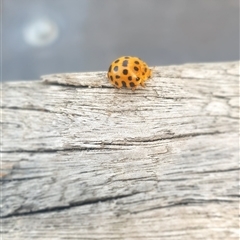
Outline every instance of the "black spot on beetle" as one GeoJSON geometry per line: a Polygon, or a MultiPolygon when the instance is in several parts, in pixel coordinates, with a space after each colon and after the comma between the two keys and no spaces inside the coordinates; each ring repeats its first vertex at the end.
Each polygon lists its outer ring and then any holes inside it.
{"type": "Polygon", "coordinates": [[[121,77],[118,75],[116,75],[116,78],[119,79],[121,77]]]}
{"type": "Polygon", "coordinates": [[[127,75],[128,74],[128,70],[126,69],[124,69],[123,72],[124,75],[127,75]]]}
{"type": "Polygon", "coordinates": [[[128,65],[128,60],[124,60],[122,64],[123,67],[127,67],[128,65]]]}
{"type": "Polygon", "coordinates": [[[138,65],[139,63],[139,61],[134,61],[134,63],[138,65]]]}
{"type": "Polygon", "coordinates": [[[123,87],[126,87],[126,83],[127,82],[123,81],[122,82],[123,87]]]}
{"type": "Polygon", "coordinates": [[[116,72],[118,71],[118,66],[116,66],[112,69],[116,72]]]}
{"type": "Polygon", "coordinates": [[[137,76],[136,81],[140,81],[140,78],[138,77],[137,76]]]}
{"type": "Polygon", "coordinates": [[[112,65],[110,65],[110,68],[109,66],[108,72],[111,72],[112,65]]]}
{"type": "Polygon", "coordinates": [[[110,77],[111,81],[113,81],[113,77],[111,75],[110,77]]]}
{"type": "Polygon", "coordinates": [[[118,86],[119,85],[117,81],[115,81],[115,85],[118,86]]]}
{"type": "Polygon", "coordinates": [[[117,63],[121,60],[118,59],[113,63],[117,63]]]}
{"type": "Polygon", "coordinates": [[[134,70],[137,71],[139,70],[139,68],[135,66],[134,65],[134,70]]]}
{"type": "Polygon", "coordinates": [[[147,68],[143,69],[146,71],[144,72],[147,72],[147,68]]]}
{"type": "Polygon", "coordinates": [[[130,82],[130,86],[133,87],[137,86],[132,82],[130,82]]]}
{"type": "Polygon", "coordinates": [[[124,57],[125,59],[129,59],[129,57],[124,57]]]}
{"type": "Polygon", "coordinates": [[[128,79],[130,82],[132,80],[132,76],[129,76],[128,79]]]}

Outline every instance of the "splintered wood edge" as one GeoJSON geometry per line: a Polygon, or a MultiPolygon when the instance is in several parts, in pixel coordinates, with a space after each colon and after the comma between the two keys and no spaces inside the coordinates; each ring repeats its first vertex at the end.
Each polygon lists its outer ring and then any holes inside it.
{"type": "Polygon", "coordinates": [[[107,78],[106,72],[84,72],[82,73],[70,73],[54,74],[41,76],[42,81],[45,83],[56,84],[74,86],[87,87],[91,88],[91,87],[95,88],[104,87],[113,87],[109,82],[107,78]]]}

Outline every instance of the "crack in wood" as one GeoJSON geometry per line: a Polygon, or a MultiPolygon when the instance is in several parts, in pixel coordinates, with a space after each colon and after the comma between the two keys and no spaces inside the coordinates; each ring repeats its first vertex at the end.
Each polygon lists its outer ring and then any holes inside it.
{"type": "Polygon", "coordinates": [[[136,138],[130,141],[134,142],[153,142],[165,140],[178,139],[192,137],[196,137],[206,135],[213,135],[222,134],[226,132],[214,131],[213,132],[209,132],[195,133],[185,134],[181,134],[169,137],[155,138],[136,138]]]}
{"type": "Polygon", "coordinates": [[[239,167],[235,167],[237,168],[222,169],[218,169],[211,171],[206,171],[198,172],[194,172],[197,174],[202,174],[215,173],[224,172],[239,171],[240,169],[239,167]]]}
{"type": "Polygon", "coordinates": [[[12,150],[4,150],[0,151],[0,153],[46,153],[67,152],[89,151],[102,150],[107,150],[111,151],[118,150],[125,150],[121,148],[114,148],[104,147],[107,146],[134,146],[136,145],[130,143],[142,143],[157,142],[167,140],[179,139],[191,137],[195,137],[207,135],[214,135],[226,133],[226,132],[215,131],[213,132],[192,133],[190,134],[183,134],[170,137],[154,138],[141,138],[127,139],[121,142],[117,142],[117,140],[116,139],[116,143],[112,142],[103,142],[99,144],[99,147],[80,147],[74,148],[44,149],[40,148],[35,150],[20,149],[12,150]]]}
{"type": "Polygon", "coordinates": [[[75,207],[83,207],[81,206],[96,204],[102,202],[108,202],[133,196],[139,193],[137,192],[130,194],[125,194],[121,195],[98,198],[94,199],[90,199],[83,201],[75,202],[71,203],[68,205],[64,206],[60,206],[42,209],[36,210],[37,211],[23,212],[16,212],[23,208],[19,207],[17,211],[16,211],[10,214],[5,215],[0,217],[1,218],[8,218],[22,216],[31,215],[48,213],[53,212],[58,212],[68,210],[75,207]]]}
{"type": "Polygon", "coordinates": [[[4,182],[7,183],[5,182],[20,181],[33,180],[37,179],[41,179],[45,177],[50,177],[50,175],[46,176],[33,177],[19,178],[6,179],[2,178],[0,178],[0,182],[4,182]]]}
{"type": "Polygon", "coordinates": [[[35,153],[39,154],[48,153],[67,152],[78,152],[87,151],[104,150],[102,149],[107,150],[113,151],[116,150],[122,150],[119,148],[103,148],[103,145],[99,145],[99,147],[93,148],[94,147],[87,148],[89,147],[77,148],[68,148],[50,149],[42,149],[30,150],[24,149],[8,150],[10,151],[6,150],[0,151],[0,153],[35,153]]]}

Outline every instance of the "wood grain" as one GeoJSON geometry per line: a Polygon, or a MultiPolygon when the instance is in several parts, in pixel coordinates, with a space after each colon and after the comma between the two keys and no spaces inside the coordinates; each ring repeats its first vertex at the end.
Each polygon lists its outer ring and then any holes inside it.
{"type": "Polygon", "coordinates": [[[148,82],[146,88],[139,87],[135,92],[127,89],[114,89],[105,78],[106,72],[56,74],[43,76],[41,81],[2,83],[2,125],[3,139],[1,143],[2,155],[1,177],[2,199],[1,218],[3,239],[158,239],[166,240],[195,239],[239,239],[239,74],[239,62],[227,63],[189,64],[178,66],[156,67],[153,79],[148,82]]]}

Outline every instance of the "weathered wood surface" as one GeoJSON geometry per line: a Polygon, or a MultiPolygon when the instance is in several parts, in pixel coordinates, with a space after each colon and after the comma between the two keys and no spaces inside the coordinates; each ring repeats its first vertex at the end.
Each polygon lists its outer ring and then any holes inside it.
{"type": "Polygon", "coordinates": [[[44,82],[19,82],[3,83],[3,112],[2,171],[1,175],[2,193],[2,239],[159,239],[163,240],[198,239],[219,239],[230,240],[239,238],[239,191],[238,187],[239,165],[239,62],[208,64],[191,64],[179,66],[155,67],[155,77],[148,82],[146,89],[140,88],[134,92],[126,89],[117,90],[113,88],[104,77],[105,73],[81,73],[44,76],[44,82]]]}

